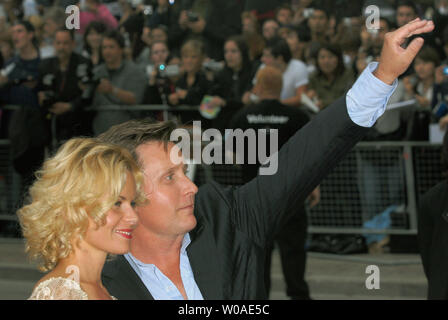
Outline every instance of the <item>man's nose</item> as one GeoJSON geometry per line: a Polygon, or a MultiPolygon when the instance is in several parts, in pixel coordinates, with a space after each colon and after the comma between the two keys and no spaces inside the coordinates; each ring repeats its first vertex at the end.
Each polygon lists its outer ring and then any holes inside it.
{"type": "Polygon", "coordinates": [[[185,184],[184,189],[186,194],[190,194],[190,193],[194,195],[195,194],[198,192],[198,188],[195,184],[195,183],[190,180],[186,175],[185,177],[185,184]]]}

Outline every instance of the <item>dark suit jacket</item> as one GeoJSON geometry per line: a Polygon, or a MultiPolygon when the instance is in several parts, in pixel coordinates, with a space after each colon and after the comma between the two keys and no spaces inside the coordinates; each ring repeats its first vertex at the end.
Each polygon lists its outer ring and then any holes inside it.
{"type": "Polygon", "coordinates": [[[421,256],[425,274],[428,280],[428,299],[448,299],[448,203],[448,181],[443,181],[428,191],[422,198],[420,202],[418,214],[418,237],[421,256]]]}
{"type": "MultiPolygon", "coordinates": [[[[264,284],[264,248],[267,242],[272,240],[280,223],[289,213],[297,211],[291,209],[303,202],[306,197],[332,169],[364,135],[369,130],[353,123],[348,115],[344,96],[331,106],[324,110],[290,139],[279,152],[278,171],[275,175],[260,176],[241,187],[223,186],[216,183],[204,184],[195,197],[195,214],[198,222],[196,228],[190,233],[191,241],[187,251],[196,282],[205,299],[266,299],[264,284]]],[[[103,271],[103,282],[111,294],[119,299],[143,299],[152,297],[145,290],[143,284],[124,258],[119,257],[114,261],[107,263],[103,271]]]]}

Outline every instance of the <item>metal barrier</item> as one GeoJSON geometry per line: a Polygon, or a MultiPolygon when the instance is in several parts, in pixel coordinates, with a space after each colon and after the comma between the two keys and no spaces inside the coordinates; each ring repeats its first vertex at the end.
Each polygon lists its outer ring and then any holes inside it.
{"type": "MultiPolygon", "coordinates": [[[[360,142],[321,183],[321,202],[315,207],[309,210],[309,233],[376,233],[399,234],[417,234],[417,208],[420,197],[430,188],[443,179],[440,161],[440,152],[441,146],[424,142],[360,142]],[[384,229],[368,229],[363,225],[392,205],[396,205],[390,228],[384,229]]],[[[12,167],[8,140],[0,140],[0,221],[17,219],[13,213],[20,200],[20,185],[12,167]]],[[[230,165],[217,165],[207,166],[201,165],[196,167],[194,181],[200,185],[212,179],[223,184],[238,185],[242,183],[242,174],[240,166],[230,165]]],[[[169,117],[168,113],[172,111],[196,111],[197,107],[185,106],[171,107],[164,105],[140,105],[131,107],[117,106],[106,106],[88,110],[107,111],[115,110],[152,111],[162,111],[165,119],[169,117]]],[[[10,110],[15,106],[8,106],[10,110]]]]}
{"type": "MultiPolygon", "coordinates": [[[[312,209],[307,208],[309,227],[309,233],[360,234],[402,234],[413,235],[417,234],[417,211],[419,200],[424,193],[443,179],[441,161],[441,145],[424,142],[360,142],[320,184],[321,192],[321,202],[312,209]],[[365,223],[374,218],[393,205],[397,207],[390,216],[391,224],[389,228],[375,229],[366,227],[365,223]]],[[[240,166],[230,165],[214,165],[207,167],[201,166],[196,170],[195,183],[201,185],[211,179],[223,184],[238,185],[242,183],[242,174],[240,166]]]]}

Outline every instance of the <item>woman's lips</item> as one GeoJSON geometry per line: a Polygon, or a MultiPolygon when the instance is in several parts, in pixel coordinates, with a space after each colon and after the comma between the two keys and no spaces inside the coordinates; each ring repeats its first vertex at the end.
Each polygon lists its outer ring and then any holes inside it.
{"type": "Polygon", "coordinates": [[[132,229],[121,229],[114,231],[117,233],[121,236],[125,238],[130,240],[131,238],[132,240],[132,229]]]}

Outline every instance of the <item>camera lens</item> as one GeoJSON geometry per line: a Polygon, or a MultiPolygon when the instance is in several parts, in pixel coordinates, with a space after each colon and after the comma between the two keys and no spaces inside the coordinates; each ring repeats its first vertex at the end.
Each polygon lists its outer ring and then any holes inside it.
{"type": "Polygon", "coordinates": [[[448,67],[444,67],[443,69],[443,73],[444,75],[448,75],[448,67]]]}

